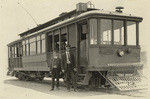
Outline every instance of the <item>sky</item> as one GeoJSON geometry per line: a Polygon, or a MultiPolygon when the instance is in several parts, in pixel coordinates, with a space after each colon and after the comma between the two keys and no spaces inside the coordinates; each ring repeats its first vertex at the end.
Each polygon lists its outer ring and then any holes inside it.
{"type": "MultiPolygon", "coordinates": [[[[19,39],[18,33],[19,34],[30,29],[37,26],[36,25],[36,24],[29,15],[22,7],[23,6],[32,16],[36,21],[38,24],[42,24],[52,19],[57,17],[63,12],[68,12],[75,9],[76,8],[76,4],[80,2],[87,2],[90,0],[0,0],[0,49],[0,66],[7,67],[7,44],[15,40],[19,39]]],[[[91,1],[95,6],[95,7],[99,9],[103,9],[107,11],[115,11],[115,7],[118,6],[123,6],[124,8],[123,12],[138,16],[143,17],[143,21],[140,25],[140,45],[142,45],[142,51],[146,51],[149,49],[148,45],[150,34],[149,35],[150,29],[149,31],[150,21],[150,16],[149,11],[150,13],[150,7],[149,5],[150,1],[146,0],[91,0],[91,1]]]]}

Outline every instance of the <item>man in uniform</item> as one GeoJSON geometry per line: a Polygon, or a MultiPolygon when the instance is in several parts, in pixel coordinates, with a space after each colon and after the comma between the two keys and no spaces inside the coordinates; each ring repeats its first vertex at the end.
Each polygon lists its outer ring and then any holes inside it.
{"type": "Polygon", "coordinates": [[[53,56],[53,60],[51,69],[52,73],[52,86],[51,91],[54,90],[55,80],[56,78],[56,88],[59,89],[59,76],[61,68],[61,67],[60,63],[61,65],[60,59],[58,55],[60,55],[55,51],[54,50],[53,56]]]}
{"type": "Polygon", "coordinates": [[[67,86],[68,91],[70,91],[70,87],[73,86],[75,92],[76,90],[76,83],[75,74],[76,70],[75,65],[74,55],[70,52],[70,45],[66,45],[66,51],[64,55],[63,59],[65,63],[65,71],[63,70],[61,71],[64,71],[65,77],[65,79],[67,86]]]}

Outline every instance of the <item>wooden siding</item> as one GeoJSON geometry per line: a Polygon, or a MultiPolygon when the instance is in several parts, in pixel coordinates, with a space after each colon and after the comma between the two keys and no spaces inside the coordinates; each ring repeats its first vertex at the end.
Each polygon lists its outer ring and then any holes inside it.
{"type": "Polygon", "coordinates": [[[140,62],[140,49],[134,48],[131,49],[131,53],[127,53],[126,50],[127,50],[126,46],[125,48],[110,48],[106,47],[105,49],[105,47],[101,48],[96,47],[94,48],[90,48],[89,51],[89,66],[91,66],[102,67],[107,66],[108,63],[133,63],[140,62]],[[118,56],[118,49],[120,49],[124,50],[124,54],[125,53],[123,57],[118,56]]]}
{"type": "Polygon", "coordinates": [[[34,68],[39,68],[44,67],[48,67],[47,61],[46,54],[38,54],[40,55],[35,55],[22,57],[22,60],[23,68],[29,68],[27,67],[34,68]]]}

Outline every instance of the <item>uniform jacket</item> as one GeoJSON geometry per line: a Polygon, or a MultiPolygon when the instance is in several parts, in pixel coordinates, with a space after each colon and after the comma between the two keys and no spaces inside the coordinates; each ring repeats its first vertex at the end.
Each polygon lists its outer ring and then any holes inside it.
{"type": "Polygon", "coordinates": [[[61,62],[60,58],[56,58],[58,59],[52,59],[51,72],[55,65],[56,65],[58,70],[61,70],[61,62]]]}
{"type": "MultiPolygon", "coordinates": [[[[65,51],[62,55],[62,70],[63,68],[66,72],[67,64],[67,60],[66,53],[65,51]]],[[[69,59],[71,63],[70,65],[70,69],[72,69],[72,71],[75,67],[75,58],[72,52],[68,52],[70,53],[70,59],[69,59]]]]}

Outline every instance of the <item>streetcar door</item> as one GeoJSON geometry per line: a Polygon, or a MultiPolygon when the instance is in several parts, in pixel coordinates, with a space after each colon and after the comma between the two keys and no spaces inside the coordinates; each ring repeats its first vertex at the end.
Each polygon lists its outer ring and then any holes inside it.
{"type": "Polygon", "coordinates": [[[88,38],[87,29],[87,23],[85,22],[83,23],[78,25],[79,40],[79,48],[80,46],[79,51],[80,51],[79,58],[79,63],[81,67],[83,67],[87,66],[88,62],[88,60],[86,59],[88,59],[87,55],[88,56],[87,50],[88,50],[87,46],[88,48],[88,40],[87,36],[88,38]]]}

